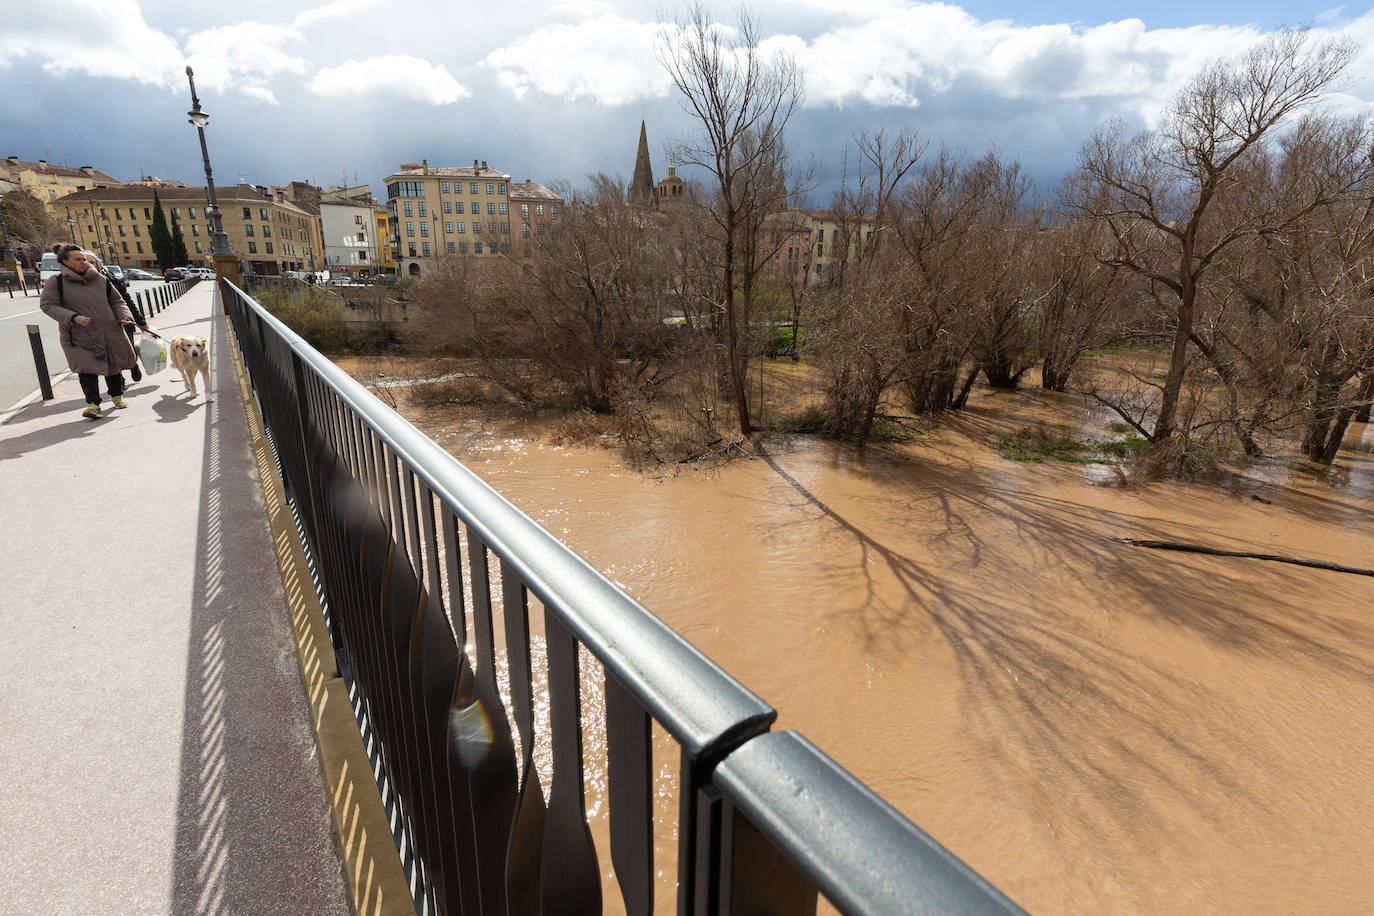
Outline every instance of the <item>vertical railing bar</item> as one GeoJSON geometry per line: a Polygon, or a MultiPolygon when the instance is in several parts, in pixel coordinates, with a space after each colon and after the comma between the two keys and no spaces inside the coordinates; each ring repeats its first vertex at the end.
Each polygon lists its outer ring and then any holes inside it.
{"type": "Polygon", "coordinates": [[[418,483],[417,477],[409,466],[403,463],[403,496],[406,513],[406,531],[408,547],[408,557],[417,580],[424,586],[424,563],[418,513],[416,488],[418,483]]]}
{"type": "Polygon", "coordinates": [[[604,677],[610,840],[612,861],[628,916],[646,916],[653,912],[653,888],[652,765],[651,720],[647,712],[613,674],[606,670],[604,677]]]}

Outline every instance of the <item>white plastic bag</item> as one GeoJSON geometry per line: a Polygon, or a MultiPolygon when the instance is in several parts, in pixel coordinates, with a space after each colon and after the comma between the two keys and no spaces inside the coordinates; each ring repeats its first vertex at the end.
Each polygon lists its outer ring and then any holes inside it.
{"type": "Polygon", "coordinates": [[[138,349],[138,356],[145,375],[151,375],[165,368],[168,362],[168,354],[166,342],[145,333],[141,337],[138,349]]]}

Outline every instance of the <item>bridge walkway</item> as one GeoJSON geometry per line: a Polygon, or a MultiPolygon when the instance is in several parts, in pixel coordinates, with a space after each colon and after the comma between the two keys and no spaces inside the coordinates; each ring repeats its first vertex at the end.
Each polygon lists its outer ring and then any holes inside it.
{"type": "Polygon", "coordinates": [[[302,682],[222,314],[212,283],[201,283],[152,321],[165,335],[196,333],[211,338],[213,402],[190,398],[171,369],[129,386],[129,407],[92,422],[79,417],[83,402],[75,377],[58,384],[54,401],[30,404],[0,426],[0,763],[0,895],[7,912],[186,914],[232,913],[339,914],[349,913],[302,682]]]}

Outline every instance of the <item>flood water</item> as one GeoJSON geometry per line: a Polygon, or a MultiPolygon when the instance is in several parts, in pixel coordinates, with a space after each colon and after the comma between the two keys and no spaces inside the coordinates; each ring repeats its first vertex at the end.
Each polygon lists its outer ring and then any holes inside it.
{"type": "Polygon", "coordinates": [[[917,441],[860,452],[806,438],[769,442],[764,455],[712,471],[649,476],[628,468],[611,449],[550,446],[536,423],[478,424],[435,412],[405,411],[412,421],[778,710],[778,728],[797,729],[1020,904],[1037,913],[1374,913],[1374,578],[1261,561],[1148,550],[1112,542],[1110,536],[1174,540],[1374,567],[1374,433],[1356,425],[1335,468],[1319,477],[1259,466],[1214,485],[1114,486],[1115,472],[1095,466],[1017,463],[999,457],[987,444],[994,434],[1041,418],[1099,432],[1109,418],[1088,415],[1066,396],[1027,391],[978,394],[968,410],[917,441]]]}

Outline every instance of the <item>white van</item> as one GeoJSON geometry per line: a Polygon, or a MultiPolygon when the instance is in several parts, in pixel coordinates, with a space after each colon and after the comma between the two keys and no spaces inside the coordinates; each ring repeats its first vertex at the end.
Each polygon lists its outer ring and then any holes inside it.
{"type": "Polygon", "coordinates": [[[39,279],[40,287],[49,279],[59,275],[60,271],[60,264],[56,254],[51,251],[42,255],[39,267],[39,279]]]}

